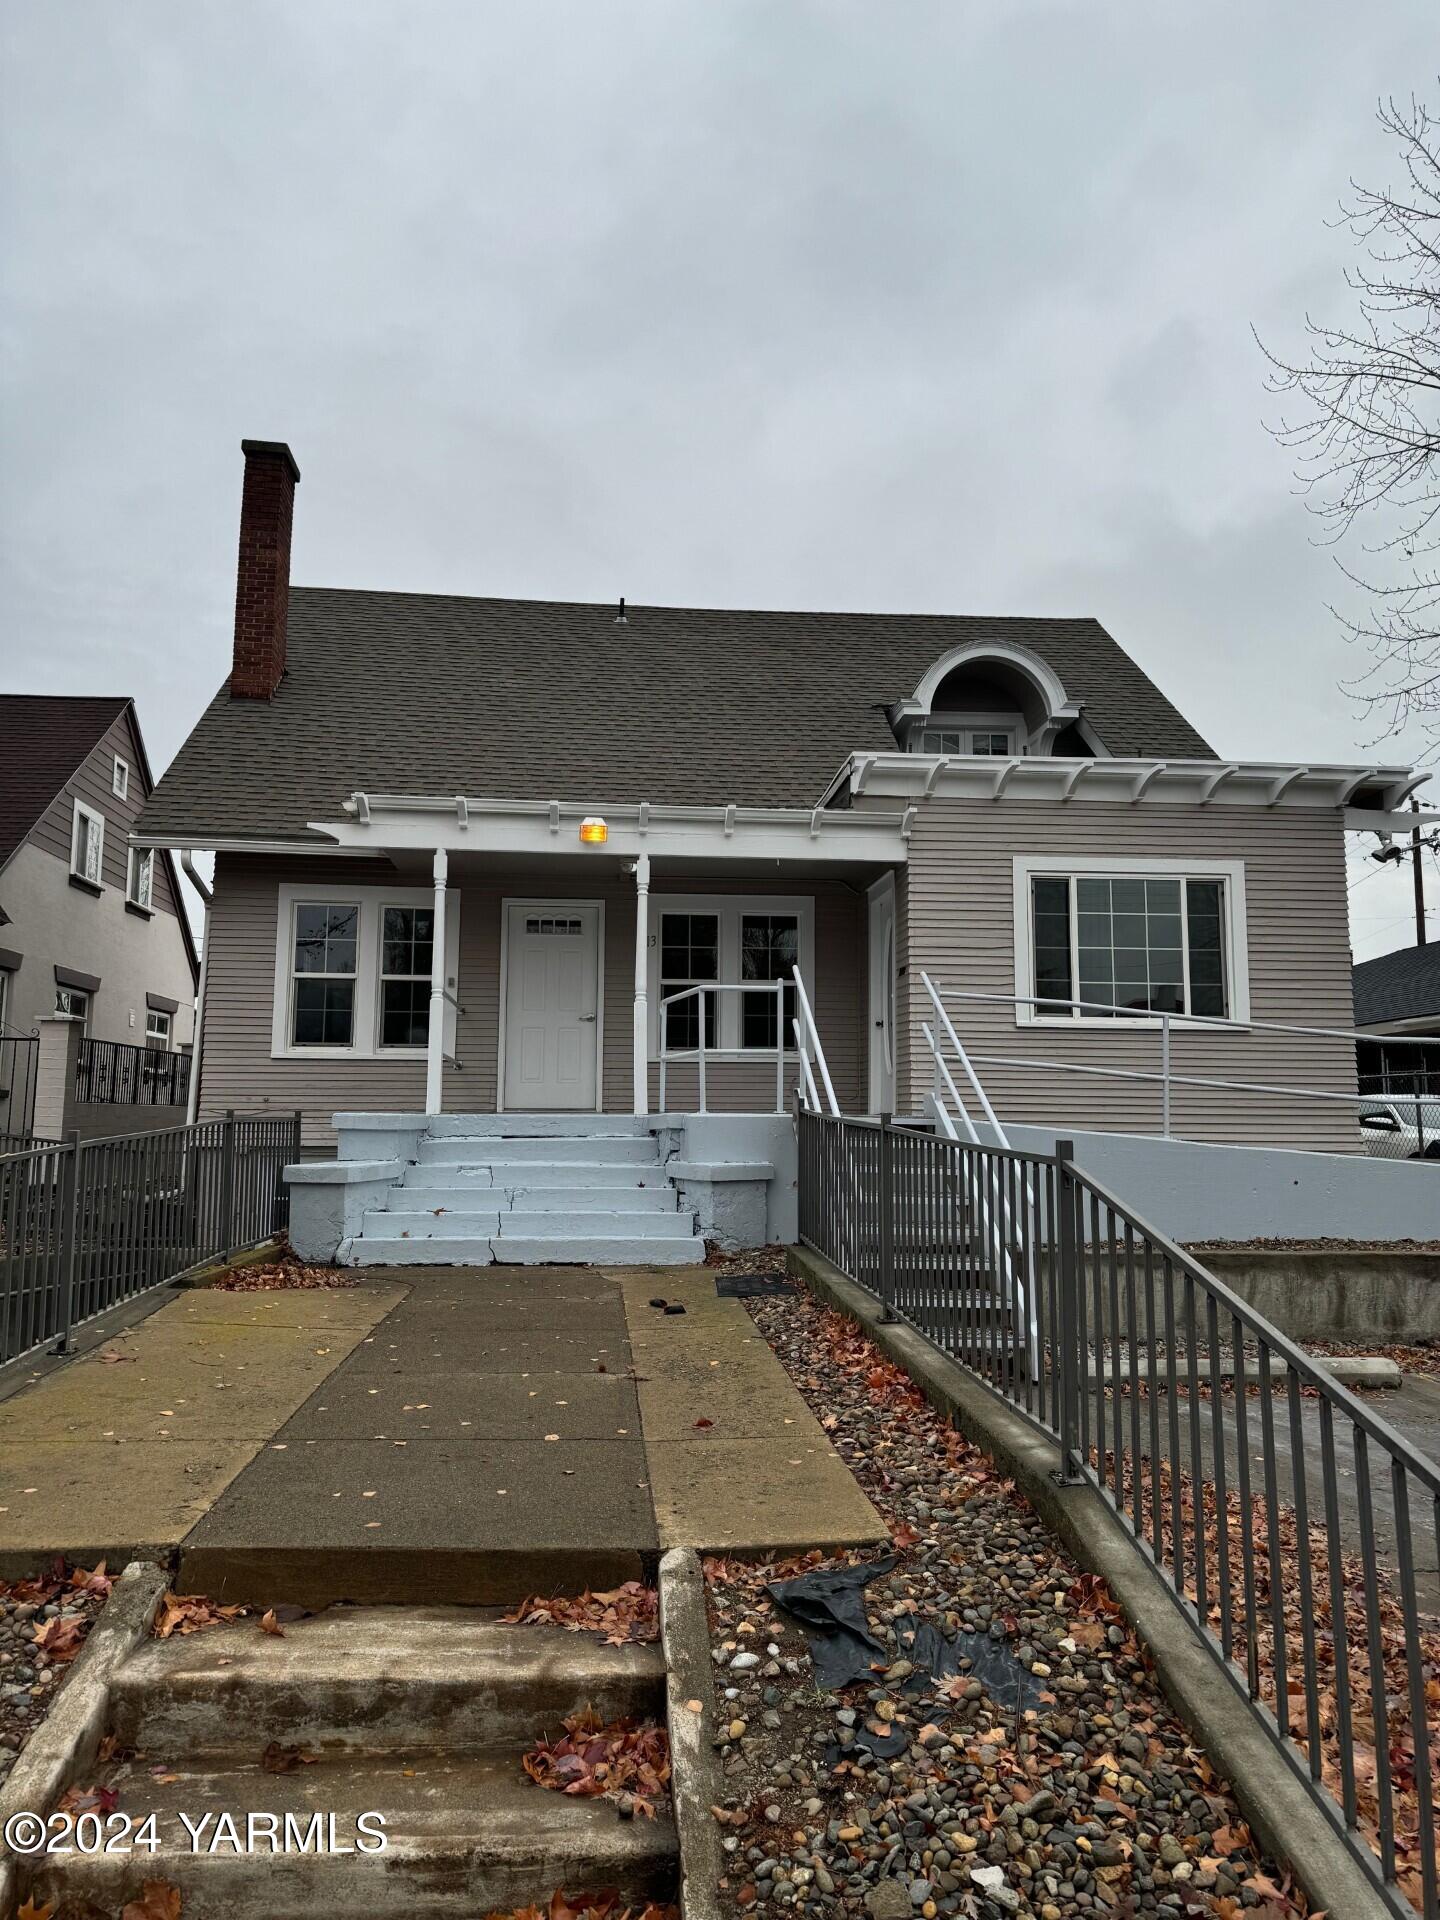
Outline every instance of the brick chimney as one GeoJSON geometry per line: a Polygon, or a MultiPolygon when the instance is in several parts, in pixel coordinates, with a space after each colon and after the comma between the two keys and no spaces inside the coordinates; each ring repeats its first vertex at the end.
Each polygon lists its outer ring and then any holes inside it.
{"type": "Polygon", "coordinates": [[[230,684],[231,698],[270,699],[278,687],[286,667],[290,553],[294,490],[301,474],[289,448],[285,443],[245,440],[241,443],[245,461],[239,540],[233,662],[230,684]]]}

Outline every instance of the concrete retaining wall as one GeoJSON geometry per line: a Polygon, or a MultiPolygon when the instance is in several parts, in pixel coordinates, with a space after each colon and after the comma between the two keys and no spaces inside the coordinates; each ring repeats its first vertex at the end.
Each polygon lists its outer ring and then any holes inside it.
{"type": "Polygon", "coordinates": [[[1284,1251],[1232,1249],[1203,1251],[1196,1255],[1202,1265],[1297,1342],[1318,1339],[1397,1341],[1440,1336],[1440,1254],[1402,1251],[1284,1251]]]}
{"type": "MultiPolygon", "coordinates": [[[[1076,1163],[1150,1224],[1181,1243],[1276,1238],[1371,1240],[1427,1240],[1440,1238],[1440,1163],[1372,1160],[1363,1156],[1199,1143],[1125,1134],[1061,1129],[1058,1136],[1073,1139],[1076,1163]]],[[[1005,1128],[1013,1147],[1044,1153],[1054,1152],[1057,1129],[1017,1124],[1005,1128]]]]}

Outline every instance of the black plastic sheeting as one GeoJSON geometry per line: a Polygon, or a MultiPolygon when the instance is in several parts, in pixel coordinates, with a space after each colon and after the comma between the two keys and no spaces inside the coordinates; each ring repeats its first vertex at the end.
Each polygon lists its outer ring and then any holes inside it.
{"type": "MultiPolygon", "coordinates": [[[[870,1583],[894,1569],[897,1555],[875,1561],[819,1570],[788,1581],[767,1583],[767,1591],[799,1624],[806,1637],[818,1685],[835,1693],[858,1679],[872,1680],[874,1668],[891,1663],[890,1650],[871,1633],[864,1608],[864,1591],[870,1583]]],[[[996,1705],[1006,1712],[1020,1713],[1040,1705],[1043,1691],[1038,1681],[1017,1658],[1006,1641],[987,1632],[960,1631],[948,1634],[935,1622],[911,1614],[898,1617],[894,1624],[902,1649],[914,1669],[898,1689],[908,1697],[928,1693],[936,1683],[961,1674],[979,1682],[996,1705]]],[[[894,1758],[908,1746],[911,1734],[904,1730],[879,1733],[863,1721],[854,1729],[854,1746],[880,1758],[894,1758]]],[[[832,1766],[843,1754],[837,1743],[832,1743],[826,1758],[832,1766]]]]}

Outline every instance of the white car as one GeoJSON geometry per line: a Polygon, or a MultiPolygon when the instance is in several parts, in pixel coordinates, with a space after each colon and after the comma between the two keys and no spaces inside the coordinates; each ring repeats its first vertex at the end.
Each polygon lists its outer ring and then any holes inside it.
{"type": "Polygon", "coordinates": [[[1359,1123],[1367,1154],[1377,1157],[1440,1160],[1440,1100],[1397,1095],[1363,1102],[1359,1110],[1359,1123]]]}

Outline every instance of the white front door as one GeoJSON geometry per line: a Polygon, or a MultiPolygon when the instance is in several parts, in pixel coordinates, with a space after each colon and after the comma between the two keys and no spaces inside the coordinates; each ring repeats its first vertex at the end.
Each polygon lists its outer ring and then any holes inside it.
{"type": "Polygon", "coordinates": [[[896,904],[893,878],[887,876],[869,891],[869,1051],[868,1110],[872,1113],[894,1112],[896,1085],[896,904]]]}
{"type": "Polygon", "coordinates": [[[600,1028],[600,907],[560,901],[540,904],[515,902],[506,903],[506,988],[503,1014],[505,1045],[503,1108],[512,1112],[564,1110],[595,1111],[597,1102],[600,1028]]]}

